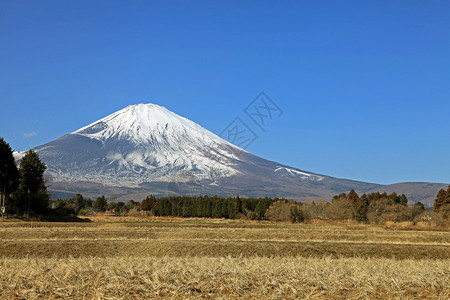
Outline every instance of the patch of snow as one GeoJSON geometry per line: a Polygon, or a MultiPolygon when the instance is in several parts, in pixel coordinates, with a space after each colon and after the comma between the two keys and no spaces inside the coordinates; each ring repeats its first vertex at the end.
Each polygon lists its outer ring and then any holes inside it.
{"type": "Polygon", "coordinates": [[[323,180],[323,177],[318,175],[307,173],[297,170],[285,167],[278,167],[273,171],[276,172],[284,171],[293,176],[300,175],[301,175],[300,178],[303,179],[315,180],[319,181],[323,180]]]}

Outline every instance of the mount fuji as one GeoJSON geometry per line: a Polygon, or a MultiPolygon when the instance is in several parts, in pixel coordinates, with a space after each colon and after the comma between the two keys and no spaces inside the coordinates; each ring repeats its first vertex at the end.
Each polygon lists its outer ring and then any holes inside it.
{"type": "MultiPolygon", "coordinates": [[[[298,200],[324,198],[328,199],[338,193],[347,192],[352,188],[360,192],[376,189],[381,185],[335,178],[305,171],[260,158],[234,145],[191,121],[155,104],[136,104],[127,107],[93,123],[47,144],[34,148],[47,167],[46,175],[48,179],[53,198],[70,196],[78,192],[89,197],[101,195],[123,199],[136,199],[151,194],[162,196],[181,194],[232,196],[238,195],[250,197],[284,197],[298,200]]],[[[24,154],[18,153],[17,158],[24,154]]]]}

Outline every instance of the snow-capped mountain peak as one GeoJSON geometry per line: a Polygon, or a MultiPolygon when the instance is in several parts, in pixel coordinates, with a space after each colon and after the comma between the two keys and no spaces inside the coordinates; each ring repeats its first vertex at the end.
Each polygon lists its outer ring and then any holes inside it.
{"type": "Polygon", "coordinates": [[[136,144],[147,144],[148,142],[165,144],[169,144],[182,141],[199,144],[200,143],[211,142],[231,144],[191,121],[176,114],[159,105],[148,103],[150,104],[138,104],[129,106],[78,130],[72,133],[73,134],[84,136],[104,142],[109,139],[114,138],[122,140],[127,140],[136,144]]]}
{"type": "Polygon", "coordinates": [[[60,154],[55,154],[55,149],[59,150],[61,143],[55,148],[53,142],[37,148],[47,160],[49,167],[48,172],[52,177],[61,181],[75,181],[81,178],[86,181],[98,182],[106,184],[137,185],[147,182],[171,180],[178,177],[188,180],[208,179],[213,181],[219,177],[229,176],[241,173],[233,166],[238,154],[244,151],[193,122],[172,112],[161,106],[153,104],[138,104],[128,106],[95,122],[57,140],[79,146],[64,152],[64,156],[71,156],[66,162],[59,159],[60,154]]]}

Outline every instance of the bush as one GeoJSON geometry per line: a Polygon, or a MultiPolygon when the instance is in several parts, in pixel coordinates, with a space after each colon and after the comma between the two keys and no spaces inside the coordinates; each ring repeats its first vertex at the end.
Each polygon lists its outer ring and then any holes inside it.
{"type": "Polygon", "coordinates": [[[279,221],[286,222],[292,220],[292,208],[298,205],[293,201],[283,200],[279,200],[271,205],[267,210],[265,214],[265,216],[268,220],[277,222],[279,221]]]}
{"type": "Polygon", "coordinates": [[[326,204],[325,199],[322,199],[317,203],[314,201],[309,200],[305,203],[302,205],[302,209],[304,216],[305,220],[321,219],[319,220],[327,219],[327,217],[325,214],[325,210],[326,204]]]}
{"type": "Polygon", "coordinates": [[[441,206],[440,206],[439,210],[433,210],[432,217],[431,215],[432,221],[436,226],[449,226],[450,224],[450,219],[449,221],[450,213],[450,204],[445,204],[441,206]]]}
{"type": "Polygon", "coordinates": [[[324,213],[327,218],[333,220],[348,220],[352,219],[352,208],[351,204],[346,198],[342,197],[338,197],[333,199],[330,203],[327,203],[324,209],[324,213]]]}

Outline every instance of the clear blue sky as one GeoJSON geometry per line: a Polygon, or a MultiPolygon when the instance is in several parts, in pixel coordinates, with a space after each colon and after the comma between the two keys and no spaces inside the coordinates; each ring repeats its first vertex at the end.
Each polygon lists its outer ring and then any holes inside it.
{"type": "Polygon", "coordinates": [[[0,8],[0,135],[10,143],[14,150],[24,150],[46,143],[75,130],[130,104],[151,102],[162,105],[218,134],[237,116],[252,125],[242,109],[261,91],[266,92],[284,111],[283,115],[268,124],[266,133],[254,127],[259,137],[247,150],[254,154],[305,170],[338,177],[380,183],[411,181],[450,182],[450,1],[209,1],[19,1],[1,0],[0,8]]]}

